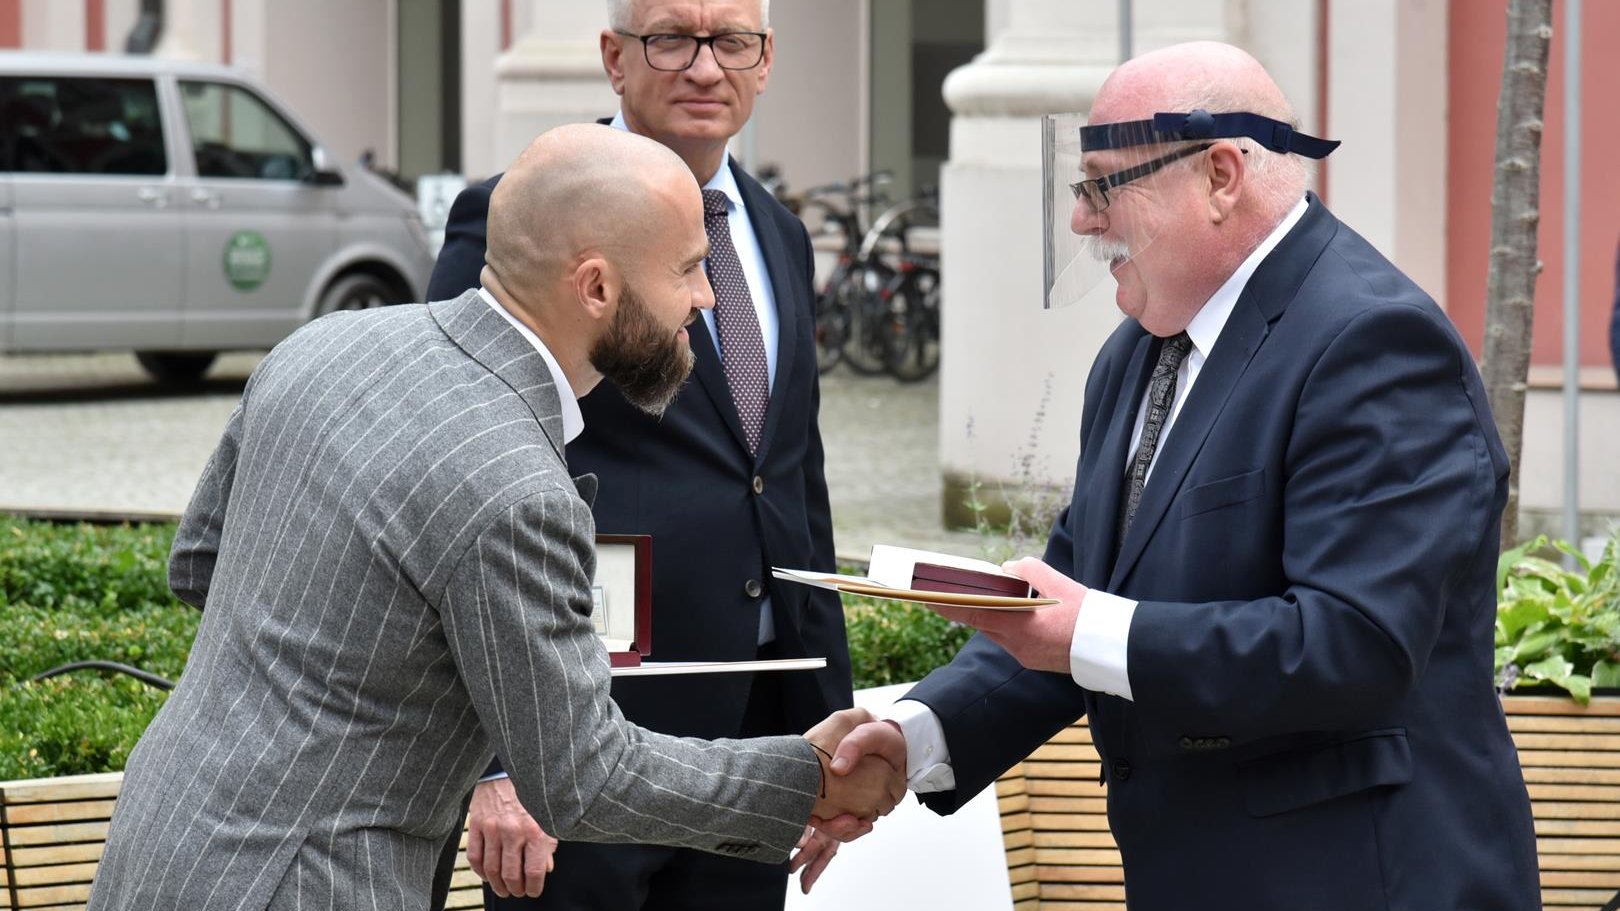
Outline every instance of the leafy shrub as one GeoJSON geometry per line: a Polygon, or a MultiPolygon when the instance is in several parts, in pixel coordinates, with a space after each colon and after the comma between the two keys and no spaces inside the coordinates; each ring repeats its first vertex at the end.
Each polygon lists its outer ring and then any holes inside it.
{"type": "Polygon", "coordinates": [[[0,780],[122,770],[129,752],[168,694],[129,678],[82,671],[36,683],[30,677],[67,662],[96,659],[124,662],[172,679],[182,670],[201,615],[173,598],[166,586],[166,559],[175,528],[165,524],[112,527],[59,525],[0,518],[0,780]]]}
{"type": "Polygon", "coordinates": [[[7,687],[0,699],[0,780],[47,777],[122,770],[135,744],[168,695],[127,676],[102,678],[85,671],[39,682],[7,687]]]}
{"type": "Polygon", "coordinates": [[[1501,555],[1498,566],[1498,607],[1495,631],[1497,677],[1504,690],[1522,686],[1549,685],[1561,688],[1583,703],[1588,702],[1593,687],[1620,687],[1620,531],[1616,532],[1595,564],[1565,542],[1551,542],[1552,549],[1574,557],[1575,571],[1536,554],[1550,546],[1544,535],[1501,555]]]}
{"type": "Polygon", "coordinates": [[[919,680],[930,671],[948,662],[973,634],[973,629],[950,622],[927,608],[914,604],[845,596],[845,616],[855,688],[866,688],[919,680]]]}
{"type": "Polygon", "coordinates": [[[176,603],[166,585],[166,562],[175,529],[172,524],[146,524],[131,526],[60,525],[0,517],[0,609],[16,605],[116,614],[131,607],[146,604],[166,605],[176,603]]]}
{"type": "MultiPolygon", "coordinates": [[[[37,683],[28,682],[37,673],[69,662],[96,659],[118,661],[176,680],[182,672],[201,614],[173,598],[166,585],[166,562],[175,527],[166,523],[125,527],[73,526],[0,518],[0,780],[121,770],[140,735],[168,695],[128,677],[81,671],[37,683]]],[[[949,660],[972,633],[919,606],[852,598],[846,613],[856,687],[867,687],[916,680],[949,660]]]]}

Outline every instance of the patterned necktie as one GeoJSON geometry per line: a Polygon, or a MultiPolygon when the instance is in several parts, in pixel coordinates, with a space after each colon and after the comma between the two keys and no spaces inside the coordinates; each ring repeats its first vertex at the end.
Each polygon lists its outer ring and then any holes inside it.
{"type": "Polygon", "coordinates": [[[1164,341],[1151,378],[1147,413],[1144,421],[1138,446],[1129,468],[1127,491],[1121,499],[1118,520],[1119,532],[1115,546],[1122,547],[1127,532],[1136,514],[1159,439],[1173,408],[1178,371],[1191,347],[1190,337],[1183,332],[1164,341]]]}
{"type": "Polygon", "coordinates": [[[769,393],[767,358],[756,308],[730,234],[726,196],[721,190],[705,189],[703,193],[706,231],[710,242],[710,253],[707,262],[708,277],[715,295],[714,317],[717,326],[723,367],[750,453],[756,453],[762,431],[769,393]]]}

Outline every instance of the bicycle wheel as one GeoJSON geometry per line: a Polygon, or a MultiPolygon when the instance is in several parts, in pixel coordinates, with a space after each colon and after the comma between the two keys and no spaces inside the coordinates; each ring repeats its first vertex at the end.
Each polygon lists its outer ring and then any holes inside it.
{"type": "Polygon", "coordinates": [[[917,382],[933,374],[938,367],[940,355],[939,336],[939,277],[937,271],[927,266],[907,272],[895,295],[884,337],[887,371],[897,379],[906,382],[917,382]]]}
{"type": "Polygon", "coordinates": [[[840,288],[849,318],[848,332],[843,344],[843,360],[855,372],[865,375],[880,375],[888,371],[887,343],[883,335],[889,320],[889,297],[893,291],[894,270],[880,263],[872,262],[853,266],[840,288]]]}
{"type": "Polygon", "coordinates": [[[817,367],[819,373],[825,373],[835,367],[842,361],[844,347],[847,341],[850,327],[850,316],[846,303],[836,291],[836,285],[830,286],[817,297],[815,309],[815,340],[817,367]]]}

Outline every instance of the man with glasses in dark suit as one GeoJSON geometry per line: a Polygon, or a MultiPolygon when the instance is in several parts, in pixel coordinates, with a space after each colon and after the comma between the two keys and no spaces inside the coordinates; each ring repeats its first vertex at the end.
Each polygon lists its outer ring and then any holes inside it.
{"type": "MultiPolygon", "coordinates": [[[[613,694],[628,718],[659,732],[715,738],[802,730],[851,702],[851,681],[841,606],[832,592],[773,583],[771,564],[834,570],[831,525],[817,417],[819,397],[813,335],[813,260],[803,225],[728,156],[726,146],[747,121],[770,76],[775,47],[764,0],[687,3],[664,0],[609,0],[609,26],[599,38],[604,68],[622,103],[613,125],[657,140],[680,155],[703,188],[712,252],[706,266],[717,297],[716,309],[690,327],[696,364],[692,378],[660,422],[638,413],[607,383],[581,402],[587,430],[567,448],[570,471],[596,473],[602,481],[594,512],[599,532],[653,535],[654,659],[721,660],[806,656],[828,659],[822,671],[772,674],[720,674],[614,681],[613,694]]],[[[488,908],[780,908],[785,896],[787,868],[672,848],[555,843],[528,817],[496,763],[471,800],[469,862],[485,879],[488,908]]],[[[498,177],[462,192],[449,215],[445,244],[428,290],[430,299],[452,297],[475,284],[484,260],[486,206],[498,177]]],[[[805,887],[821,867],[811,864],[805,887]]]]}

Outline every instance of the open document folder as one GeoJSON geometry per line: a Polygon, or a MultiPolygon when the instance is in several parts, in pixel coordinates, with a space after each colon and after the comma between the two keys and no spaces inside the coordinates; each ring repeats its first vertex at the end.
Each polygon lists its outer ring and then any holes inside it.
{"type": "Polygon", "coordinates": [[[883,545],[874,545],[866,576],[858,576],[773,567],[772,572],[775,578],[852,594],[925,604],[1011,610],[1028,610],[1059,603],[1056,599],[1034,597],[1026,582],[1001,571],[1000,567],[986,561],[921,550],[883,545]]]}
{"type": "Polygon", "coordinates": [[[644,661],[635,666],[616,666],[609,669],[612,677],[701,674],[716,673],[804,670],[814,670],[826,667],[826,659],[822,657],[728,661],[672,661],[666,662],[644,661]]]}

